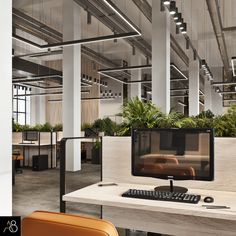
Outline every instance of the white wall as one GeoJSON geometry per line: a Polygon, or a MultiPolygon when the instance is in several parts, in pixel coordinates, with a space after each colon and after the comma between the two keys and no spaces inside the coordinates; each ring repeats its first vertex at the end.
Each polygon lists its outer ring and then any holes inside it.
{"type": "Polygon", "coordinates": [[[11,36],[12,32],[12,1],[0,0],[0,28],[2,32],[0,39],[0,60],[1,82],[1,89],[0,108],[1,112],[0,133],[1,136],[0,141],[0,206],[0,215],[12,215],[12,176],[11,145],[12,139],[11,141],[12,132],[11,134],[12,111],[12,85],[11,81],[12,77],[12,40],[11,36]]]}

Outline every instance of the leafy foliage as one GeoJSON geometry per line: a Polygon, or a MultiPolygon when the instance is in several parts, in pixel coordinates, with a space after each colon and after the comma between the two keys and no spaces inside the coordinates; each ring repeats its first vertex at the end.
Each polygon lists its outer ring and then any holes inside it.
{"type": "Polygon", "coordinates": [[[119,131],[119,135],[130,135],[132,127],[133,128],[143,128],[148,127],[146,128],[151,128],[155,127],[156,123],[156,119],[162,114],[158,108],[150,102],[145,103],[141,101],[138,97],[135,97],[124,104],[122,108],[122,114],[124,121],[119,131]]]}
{"type": "Polygon", "coordinates": [[[111,119],[107,117],[108,118],[103,119],[99,119],[95,120],[96,121],[92,124],[92,128],[93,128],[100,132],[104,132],[106,134],[104,135],[113,136],[116,131],[117,131],[117,127],[116,123],[111,120],[111,119]]]}

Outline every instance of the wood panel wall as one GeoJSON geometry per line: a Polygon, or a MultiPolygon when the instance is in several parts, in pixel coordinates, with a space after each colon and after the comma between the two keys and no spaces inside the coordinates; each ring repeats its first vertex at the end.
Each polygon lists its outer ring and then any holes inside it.
{"type": "MultiPolygon", "coordinates": [[[[49,102],[48,100],[62,99],[62,96],[47,96],[46,99],[46,121],[53,125],[57,124],[62,123],[62,102],[49,102]]],[[[86,101],[81,101],[81,124],[87,123],[91,123],[95,120],[99,118],[99,100],[90,100],[86,101]]],[[[98,64],[82,56],[82,64],[81,68],[82,74],[89,75],[87,76],[92,76],[93,81],[95,77],[98,80],[100,76],[97,72],[99,68],[98,64]]],[[[88,94],[81,94],[81,98],[98,97],[100,96],[100,86],[93,83],[93,87],[89,87],[81,88],[81,91],[85,90],[89,90],[91,92],[88,94]]],[[[51,61],[46,63],[46,65],[53,69],[62,70],[62,60],[58,60],[56,61],[51,61]]]]}

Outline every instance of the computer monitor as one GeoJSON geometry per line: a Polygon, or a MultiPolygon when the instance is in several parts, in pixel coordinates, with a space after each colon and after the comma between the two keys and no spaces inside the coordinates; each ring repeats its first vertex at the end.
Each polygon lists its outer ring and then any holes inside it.
{"type": "MultiPolygon", "coordinates": [[[[160,129],[156,128],[150,129],[143,129],[133,129],[132,134],[132,175],[137,176],[151,177],[163,179],[170,179],[172,185],[174,180],[193,180],[212,181],[214,178],[214,134],[212,129],[160,129]]],[[[187,189],[180,187],[181,188],[170,186],[161,186],[156,189],[162,191],[168,190],[180,192],[186,192],[187,189]]]]}
{"type": "Polygon", "coordinates": [[[29,142],[38,141],[38,131],[25,131],[23,132],[22,133],[22,138],[23,142],[26,141],[31,141],[29,142]]]}

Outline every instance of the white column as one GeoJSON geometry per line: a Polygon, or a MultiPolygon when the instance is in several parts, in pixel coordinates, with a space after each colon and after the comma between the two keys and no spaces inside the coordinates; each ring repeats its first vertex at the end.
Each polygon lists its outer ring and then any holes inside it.
{"type": "MultiPolygon", "coordinates": [[[[223,113],[224,109],[222,102],[223,97],[221,95],[214,91],[213,87],[212,89],[212,98],[211,96],[212,102],[212,112],[216,115],[221,115],[223,113]]],[[[211,70],[213,74],[214,80],[214,82],[219,82],[223,81],[223,72],[222,68],[220,68],[212,67],[211,70]]],[[[222,90],[223,88],[221,85],[220,89],[222,90]]]]}
{"type": "Polygon", "coordinates": [[[224,108],[223,110],[222,100],[222,96],[218,93],[214,91],[212,91],[212,112],[216,115],[222,115],[224,108]]]}
{"type": "MultiPolygon", "coordinates": [[[[30,106],[30,124],[33,125],[40,124],[44,124],[46,121],[46,101],[45,96],[33,96],[31,97],[30,106]]],[[[32,89],[31,93],[33,94],[35,93],[39,93],[42,91],[38,89],[32,89]]]]}
{"type": "Polygon", "coordinates": [[[189,64],[189,116],[196,115],[200,114],[199,113],[199,61],[197,60],[191,60],[189,64]]]}
{"type": "Polygon", "coordinates": [[[1,136],[0,141],[0,187],[1,191],[0,196],[0,215],[3,216],[5,215],[8,216],[12,215],[12,154],[12,131],[11,127],[12,117],[12,1],[8,1],[0,0],[0,28],[2,32],[0,39],[0,60],[1,82],[1,92],[0,107],[1,113],[0,132],[1,136]]]}
{"type": "MultiPolygon", "coordinates": [[[[141,83],[133,83],[135,84],[131,84],[129,88],[130,89],[130,93],[129,97],[132,98],[136,97],[137,96],[140,100],[141,98],[141,83]]],[[[139,69],[134,69],[136,70],[131,70],[131,81],[135,81],[143,79],[142,78],[142,71],[139,69]]],[[[140,56],[136,55],[132,55],[131,58],[131,66],[134,66],[141,65],[141,60],[140,56]]]]}
{"type": "MultiPolygon", "coordinates": [[[[76,137],[80,136],[81,122],[81,95],[80,91],[81,63],[81,48],[79,44],[74,46],[64,47],[63,50],[63,137],[76,137]]],[[[72,0],[63,0],[63,40],[67,41],[75,39],[79,39],[81,34],[81,30],[80,7],[72,0]]],[[[77,140],[73,141],[68,141],[66,148],[67,148],[66,157],[66,169],[69,171],[75,171],[81,169],[81,160],[80,145],[80,141],[77,140]]]]}
{"type": "Polygon", "coordinates": [[[212,87],[209,81],[205,80],[204,90],[205,96],[204,95],[205,109],[203,110],[207,111],[205,110],[210,110],[212,111],[212,87]]]}
{"type": "Polygon", "coordinates": [[[160,11],[160,0],[152,1],[152,102],[158,106],[163,112],[169,113],[170,109],[170,16],[167,10],[163,12],[160,11]]]}

